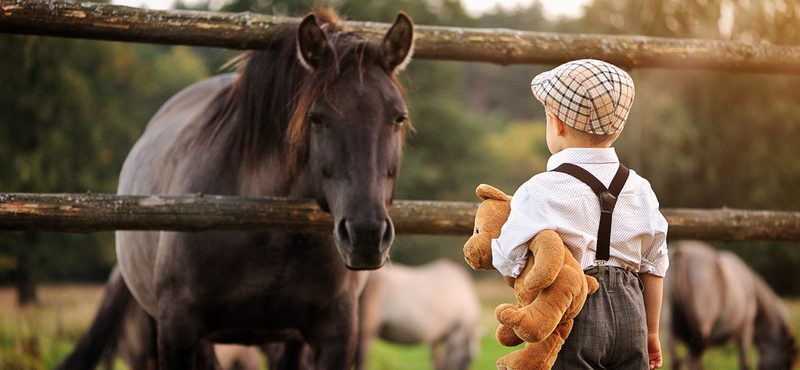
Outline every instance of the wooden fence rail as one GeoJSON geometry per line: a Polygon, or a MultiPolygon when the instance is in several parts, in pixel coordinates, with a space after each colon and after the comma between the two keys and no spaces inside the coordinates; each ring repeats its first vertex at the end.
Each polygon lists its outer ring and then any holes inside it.
{"type": "MultiPolygon", "coordinates": [[[[107,230],[167,230],[180,231],[247,230],[301,232],[332,232],[333,220],[311,200],[291,200],[275,198],[250,198],[202,195],[164,196],[122,196],[103,194],[0,194],[0,231],[32,231],[93,232],[107,230]]],[[[783,212],[723,209],[712,210],[682,209],[666,209],[662,210],[670,225],[669,233],[670,239],[694,239],[712,241],[800,241],[800,212],[783,212]]],[[[397,232],[403,234],[458,235],[468,236],[472,233],[473,221],[479,203],[460,202],[396,201],[390,211],[397,232]]]]}
{"type": "MultiPolygon", "coordinates": [[[[629,68],[699,69],[738,72],[800,74],[800,47],[745,43],[733,41],[659,38],[638,36],[567,34],[528,32],[504,29],[473,29],[417,25],[414,58],[498,63],[502,65],[517,64],[559,64],[573,59],[596,58],[629,68]]],[[[231,13],[169,10],[161,11],[87,2],[28,0],[0,0],[0,32],[135,42],[207,46],[237,49],[257,49],[265,47],[267,36],[282,24],[299,21],[295,18],[270,16],[251,13],[231,13]]],[[[371,22],[347,22],[354,31],[373,40],[378,40],[390,25],[371,22]]]]}

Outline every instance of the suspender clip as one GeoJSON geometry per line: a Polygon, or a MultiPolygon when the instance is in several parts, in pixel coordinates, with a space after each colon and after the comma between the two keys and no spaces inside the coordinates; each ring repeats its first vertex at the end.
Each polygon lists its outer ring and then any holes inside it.
{"type": "Polygon", "coordinates": [[[607,261],[603,260],[597,260],[595,261],[598,267],[598,276],[604,276],[606,269],[606,265],[607,261]]]}

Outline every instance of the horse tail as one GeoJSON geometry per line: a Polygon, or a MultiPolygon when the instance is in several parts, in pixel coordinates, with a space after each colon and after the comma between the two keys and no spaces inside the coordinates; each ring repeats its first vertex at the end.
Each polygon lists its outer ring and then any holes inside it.
{"type": "Polygon", "coordinates": [[[71,354],[58,366],[55,370],[91,370],[95,368],[103,355],[112,355],[115,351],[119,336],[122,330],[124,319],[129,308],[136,304],[122,277],[119,267],[115,267],[111,272],[100,307],[90,328],[82,337],[71,354]]]}

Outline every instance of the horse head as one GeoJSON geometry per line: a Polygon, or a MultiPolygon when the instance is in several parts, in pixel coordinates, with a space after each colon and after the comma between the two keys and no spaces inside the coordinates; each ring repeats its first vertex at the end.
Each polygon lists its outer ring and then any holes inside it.
{"type": "Polygon", "coordinates": [[[336,29],[335,24],[326,19],[327,13],[316,12],[304,17],[297,29],[297,56],[307,73],[301,83],[287,136],[298,168],[303,168],[310,181],[312,196],[323,210],[330,212],[334,220],[334,239],[345,265],[352,270],[375,269],[382,266],[394,237],[394,227],[387,211],[394,197],[406,127],[409,123],[408,112],[401,87],[395,75],[410,59],[413,46],[413,23],[407,15],[401,12],[379,45],[351,33],[336,29]]]}
{"type": "Polygon", "coordinates": [[[798,348],[796,342],[792,333],[788,326],[783,322],[780,329],[773,330],[772,332],[766,332],[757,329],[757,333],[755,333],[755,341],[759,351],[757,368],[761,370],[790,370],[795,368],[798,362],[798,348]]]}

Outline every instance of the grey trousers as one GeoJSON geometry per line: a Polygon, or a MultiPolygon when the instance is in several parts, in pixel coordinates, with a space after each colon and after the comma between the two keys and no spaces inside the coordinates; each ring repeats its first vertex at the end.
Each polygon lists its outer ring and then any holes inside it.
{"type": "Polygon", "coordinates": [[[593,294],[589,295],[582,310],[575,318],[573,329],[560,351],[552,369],[557,370],[596,369],[620,369],[643,370],[649,369],[646,320],[641,282],[637,274],[619,268],[607,267],[605,276],[597,277],[597,268],[587,269],[586,274],[596,277],[599,283],[599,289],[593,294]]]}

